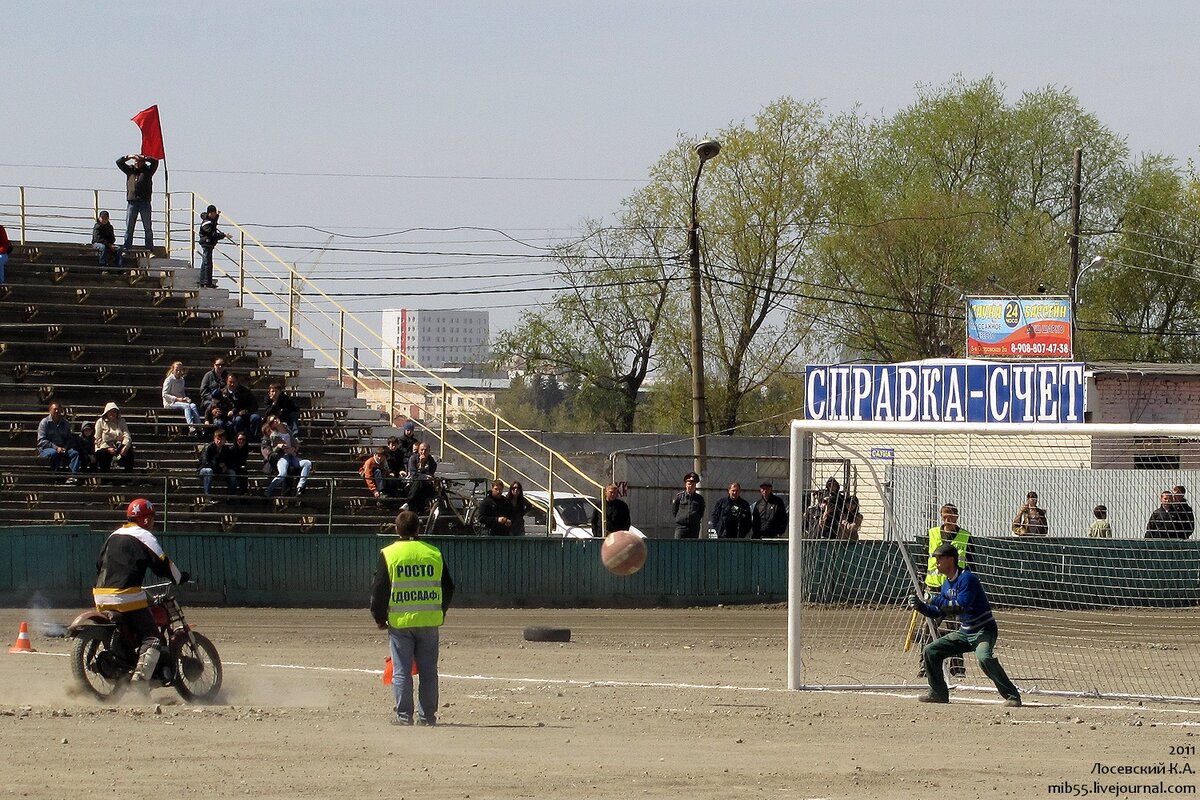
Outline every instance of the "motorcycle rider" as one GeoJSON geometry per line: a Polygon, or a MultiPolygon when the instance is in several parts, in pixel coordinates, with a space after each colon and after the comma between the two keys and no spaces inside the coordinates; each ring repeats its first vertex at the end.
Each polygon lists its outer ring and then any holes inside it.
{"type": "Polygon", "coordinates": [[[135,634],[141,637],[138,663],[131,677],[132,683],[147,687],[161,654],[159,632],[149,608],[148,597],[142,586],[147,569],[175,584],[187,582],[189,573],[182,572],[170,561],[152,532],[156,511],[150,500],[138,498],[129,503],[126,512],[127,522],[109,536],[101,550],[97,564],[98,576],[93,596],[96,609],[101,612],[119,612],[135,634]]]}

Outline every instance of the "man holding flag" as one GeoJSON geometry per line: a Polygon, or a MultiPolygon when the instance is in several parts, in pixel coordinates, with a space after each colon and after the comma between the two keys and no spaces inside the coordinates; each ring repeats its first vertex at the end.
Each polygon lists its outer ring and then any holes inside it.
{"type": "Polygon", "coordinates": [[[130,249],[137,217],[141,216],[145,237],[145,245],[148,249],[153,247],[153,237],[151,225],[151,204],[153,193],[153,175],[157,170],[159,161],[165,158],[158,108],[154,105],[135,115],[132,119],[142,132],[142,148],[139,154],[127,155],[117,160],[116,164],[127,177],[127,215],[124,248],[130,249]]]}

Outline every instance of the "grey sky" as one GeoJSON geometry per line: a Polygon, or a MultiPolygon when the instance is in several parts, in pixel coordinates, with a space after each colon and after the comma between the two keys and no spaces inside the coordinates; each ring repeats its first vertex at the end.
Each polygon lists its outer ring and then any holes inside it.
{"type": "MultiPolygon", "coordinates": [[[[1097,3],[1093,2],[641,2],[127,3],[112,6],[55,2],[9,4],[4,13],[4,137],[0,184],[122,188],[113,159],[140,146],[132,115],[152,103],[160,106],[173,191],[196,190],[242,223],[313,226],[359,236],[413,228],[492,227],[537,245],[572,234],[583,218],[610,216],[680,132],[696,137],[752,115],[780,95],[823,100],[829,112],[890,113],[914,100],[914,86],[994,74],[1013,95],[1050,84],[1067,87],[1108,126],[1128,136],[1133,152],[1163,152],[1183,160],[1196,156],[1200,135],[1200,107],[1192,87],[1200,69],[1200,6],[1186,2],[1097,3]]],[[[499,276],[550,271],[546,263],[458,253],[533,253],[489,233],[422,231],[376,241],[373,246],[420,251],[415,255],[325,253],[313,279],[362,275],[374,294],[550,285],[546,278],[499,276]]],[[[429,297],[372,297],[347,303],[361,313],[388,307],[480,307],[487,297],[446,295],[429,297]]],[[[302,264],[311,263],[326,234],[290,229],[260,229],[260,238],[303,246],[281,254],[302,264]]],[[[493,329],[513,323],[521,307],[547,299],[545,292],[496,296],[493,329]]],[[[15,190],[0,188],[0,220],[11,226],[15,190]]],[[[365,291],[361,282],[330,281],[329,291],[365,291]]],[[[114,223],[123,225],[124,207],[113,201],[114,223]]]]}

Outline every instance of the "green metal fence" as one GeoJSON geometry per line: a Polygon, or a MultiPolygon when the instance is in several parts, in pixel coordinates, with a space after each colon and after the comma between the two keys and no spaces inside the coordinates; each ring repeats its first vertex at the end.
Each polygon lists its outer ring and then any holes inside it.
{"type": "MultiPolygon", "coordinates": [[[[782,601],[786,595],[786,542],[650,540],[648,565],[636,575],[622,578],[608,573],[599,562],[600,541],[527,536],[518,538],[430,537],[443,553],[458,587],[455,604],[481,606],[649,606],[782,601]]],[[[159,537],[173,561],[196,576],[197,586],[186,590],[185,600],[191,603],[293,607],[365,607],[380,548],[393,539],[385,536],[210,533],[179,533],[159,537]]],[[[89,606],[96,557],[105,537],[81,527],[49,526],[0,530],[0,605],[19,607],[43,603],[59,606],[89,606]]]]}
{"type": "MultiPolygon", "coordinates": [[[[457,605],[514,607],[529,606],[637,607],[780,602],[787,596],[787,541],[650,540],[647,565],[632,577],[611,576],[599,562],[599,541],[527,536],[518,538],[430,537],[442,551],[458,587],[457,605]]],[[[384,536],[205,533],[162,534],[162,544],[175,562],[195,575],[199,585],[186,591],[186,602],[236,606],[321,607],[365,607],[380,548],[393,539],[384,536]]],[[[1097,605],[1178,607],[1194,605],[1200,580],[1200,542],[1050,539],[1036,541],[974,538],[977,571],[994,597],[1020,597],[1022,604],[1051,608],[1070,606],[1084,596],[1097,605]],[[1170,565],[1170,581],[1129,580],[1130,564],[1170,565]]],[[[0,529],[0,606],[89,606],[96,558],[105,536],[74,525],[0,529]]],[[[912,588],[894,542],[805,541],[805,601],[839,606],[863,601],[900,603],[912,588]]]]}

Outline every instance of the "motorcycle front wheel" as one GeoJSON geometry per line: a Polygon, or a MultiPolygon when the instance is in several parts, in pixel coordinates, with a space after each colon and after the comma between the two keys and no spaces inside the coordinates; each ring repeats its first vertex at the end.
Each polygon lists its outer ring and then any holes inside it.
{"type": "Polygon", "coordinates": [[[108,652],[107,644],[104,640],[96,638],[77,638],[73,641],[71,655],[71,668],[73,676],[87,692],[97,698],[104,700],[113,698],[121,687],[121,679],[109,679],[99,671],[98,659],[108,652]]]}
{"type": "Polygon", "coordinates": [[[204,636],[193,631],[190,638],[185,635],[179,636],[171,642],[170,652],[177,666],[177,674],[174,687],[185,700],[205,700],[214,698],[220,690],[222,682],[222,668],[219,655],[213,643],[204,636]]]}

